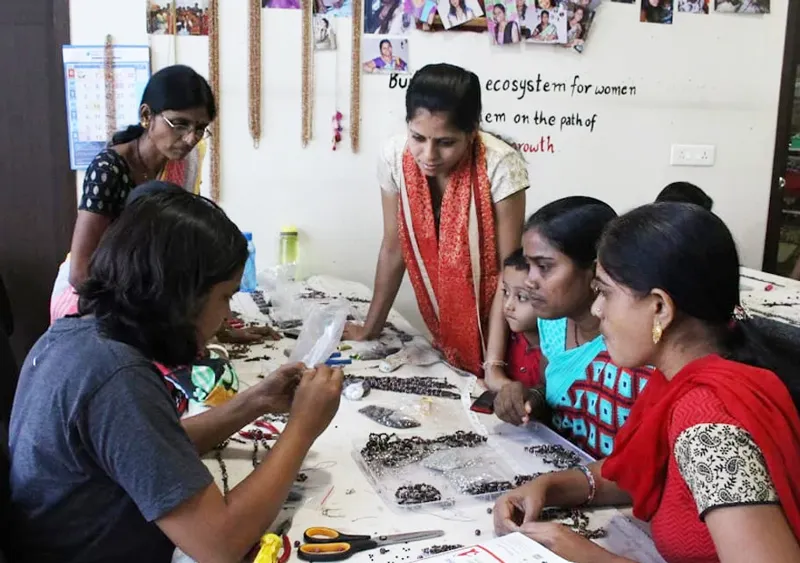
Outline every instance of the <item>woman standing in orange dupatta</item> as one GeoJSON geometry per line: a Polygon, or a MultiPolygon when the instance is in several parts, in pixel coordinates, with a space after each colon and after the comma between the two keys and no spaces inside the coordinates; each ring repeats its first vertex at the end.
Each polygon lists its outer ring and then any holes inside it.
{"type": "Polygon", "coordinates": [[[638,208],[611,222],[600,242],[595,284],[597,296],[593,309],[613,361],[622,366],[653,365],[660,371],[652,377],[617,437],[617,447],[608,459],[587,466],[544,475],[500,498],[494,510],[496,532],[521,531],[572,562],[628,562],[558,524],[537,522],[543,506],[559,506],[632,504],[634,515],[651,523],[653,540],[661,555],[669,562],[713,563],[800,562],[800,419],[797,412],[797,353],[769,337],[739,306],[739,259],[731,233],[719,218],[696,204],[657,203],[638,208]]]}
{"type": "Polygon", "coordinates": [[[140,123],[115,134],[106,148],[97,154],[87,169],[69,255],[61,266],[51,297],[51,323],[61,317],[77,312],[77,296],[74,289],[86,279],[89,259],[109,226],[120,214],[129,194],[139,185],[152,180],[161,180],[176,184],[193,193],[199,193],[201,172],[209,124],[216,118],[217,110],[212,90],[205,79],[188,66],[176,65],[161,69],[151,77],[144,91],[140,109],[140,123]]]}
{"type": "Polygon", "coordinates": [[[383,149],[379,164],[379,179],[382,190],[384,233],[376,271],[374,296],[364,325],[347,325],[343,339],[366,340],[379,337],[407,269],[421,313],[437,347],[453,367],[482,375],[484,365],[504,365],[508,329],[503,318],[502,295],[497,289],[500,262],[520,246],[525,210],[525,191],[529,186],[526,163],[515,149],[497,138],[479,130],[481,111],[481,85],[478,75],[448,63],[424,66],[412,77],[406,95],[407,134],[392,138],[383,149]]]}

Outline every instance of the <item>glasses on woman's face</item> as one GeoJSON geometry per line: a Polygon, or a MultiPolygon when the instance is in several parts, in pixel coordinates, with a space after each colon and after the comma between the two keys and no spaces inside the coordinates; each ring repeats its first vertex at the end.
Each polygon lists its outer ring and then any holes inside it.
{"type": "Polygon", "coordinates": [[[186,137],[190,134],[199,139],[205,139],[211,136],[211,132],[208,126],[202,125],[197,125],[189,123],[178,122],[176,119],[174,122],[165,116],[161,115],[164,121],[173,131],[178,137],[186,137]]]}

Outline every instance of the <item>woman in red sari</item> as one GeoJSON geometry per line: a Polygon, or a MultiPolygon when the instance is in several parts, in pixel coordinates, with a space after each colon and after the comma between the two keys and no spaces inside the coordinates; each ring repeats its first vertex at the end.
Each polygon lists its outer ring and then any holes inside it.
{"type": "Polygon", "coordinates": [[[364,326],[347,325],[343,339],[366,340],[379,337],[407,269],[421,313],[437,347],[453,367],[482,375],[484,365],[504,366],[508,330],[502,311],[502,293],[498,291],[498,273],[503,259],[519,247],[525,212],[525,191],[529,186],[526,163],[515,149],[498,138],[480,130],[481,108],[481,85],[478,76],[462,68],[444,63],[422,67],[411,79],[406,96],[407,133],[391,139],[384,148],[379,164],[379,179],[382,190],[384,233],[376,271],[374,295],[364,326]]]}
{"type": "Polygon", "coordinates": [[[597,295],[593,308],[613,361],[621,366],[653,365],[660,371],[652,377],[617,438],[617,448],[608,459],[582,467],[545,475],[499,499],[494,512],[497,533],[521,531],[574,563],[630,561],[614,555],[558,524],[537,522],[543,506],[562,506],[632,504],[635,517],[650,522],[655,545],[666,561],[699,563],[800,562],[800,419],[797,412],[797,354],[770,337],[739,306],[739,259],[731,234],[719,218],[697,205],[661,202],[639,208],[611,222],[600,243],[595,284],[597,295]]]}

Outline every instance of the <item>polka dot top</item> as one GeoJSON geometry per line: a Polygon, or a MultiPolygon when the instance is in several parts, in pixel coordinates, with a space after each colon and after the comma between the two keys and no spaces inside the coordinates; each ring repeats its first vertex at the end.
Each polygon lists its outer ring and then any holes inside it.
{"type": "Polygon", "coordinates": [[[96,156],[87,169],[83,185],[83,192],[79,206],[79,210],[95,213],[116,219],[121,213],[128,195],[135,187],[128,164],[118,153],[111,149],[105,149],[96,156]]]}

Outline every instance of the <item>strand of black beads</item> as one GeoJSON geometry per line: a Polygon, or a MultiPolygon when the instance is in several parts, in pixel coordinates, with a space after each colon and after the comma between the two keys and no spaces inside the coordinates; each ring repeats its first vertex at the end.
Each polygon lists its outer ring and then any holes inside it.
{"type": "Polygon", "coordinates": [[[438,489],[431,485],[422,483],[412,485],[402,486],[398,488],[395,494],[398,504],[404,505],[434,502],[441,500],[441,493],[438,489]]]}
{"type": "Polygon", "coordinates": [[[427,556],[430,555],[435,555],[463,548],[465,546],[462,544],[447,544],[445,545],[436,545],[425,548],[422,551],[423,555],[427,556]]]}
{"type": "Polygon", "coordinates": [[[464,489],[464,493],[475,496],[476,495],[490,494],[507,491],[513,488],[513,484],[508,481],[486,481],[482,482],[476,483],[470,485],[464,489]]]}
{"type": "Polygon", "coordinates": [[[258,464],[259,464],[258,457],[258,440],[253,440],[253,444],[252,461],[253,469],[257,468],[258,464]]]}
{"type": "Polygon", "coordinates": [[[567,469],[583,464],[583,459],[578,454],[560,445],[555,445],[548,444],[544,445],[532,446],[525,447],[525,451],[529,453],[534,454],[541,457],[542,461],[552,465],[559,469],[567,469]]]}
{"type": "Polygon", "coordinates": [[[229,489],[228,477],[227,468],[222,456],[222,449],[216,449],[214,455],[215,458],[218,463],[220,468],[223,493],[224,496],[227,496],[229,489]]]}
{"type": "Polygon", "coordinates": [[[517,475],[514,477],[515,487],[519,487],[533,480],[544,473],[532,473],[534,474],[522,475],[517,475]]]}

